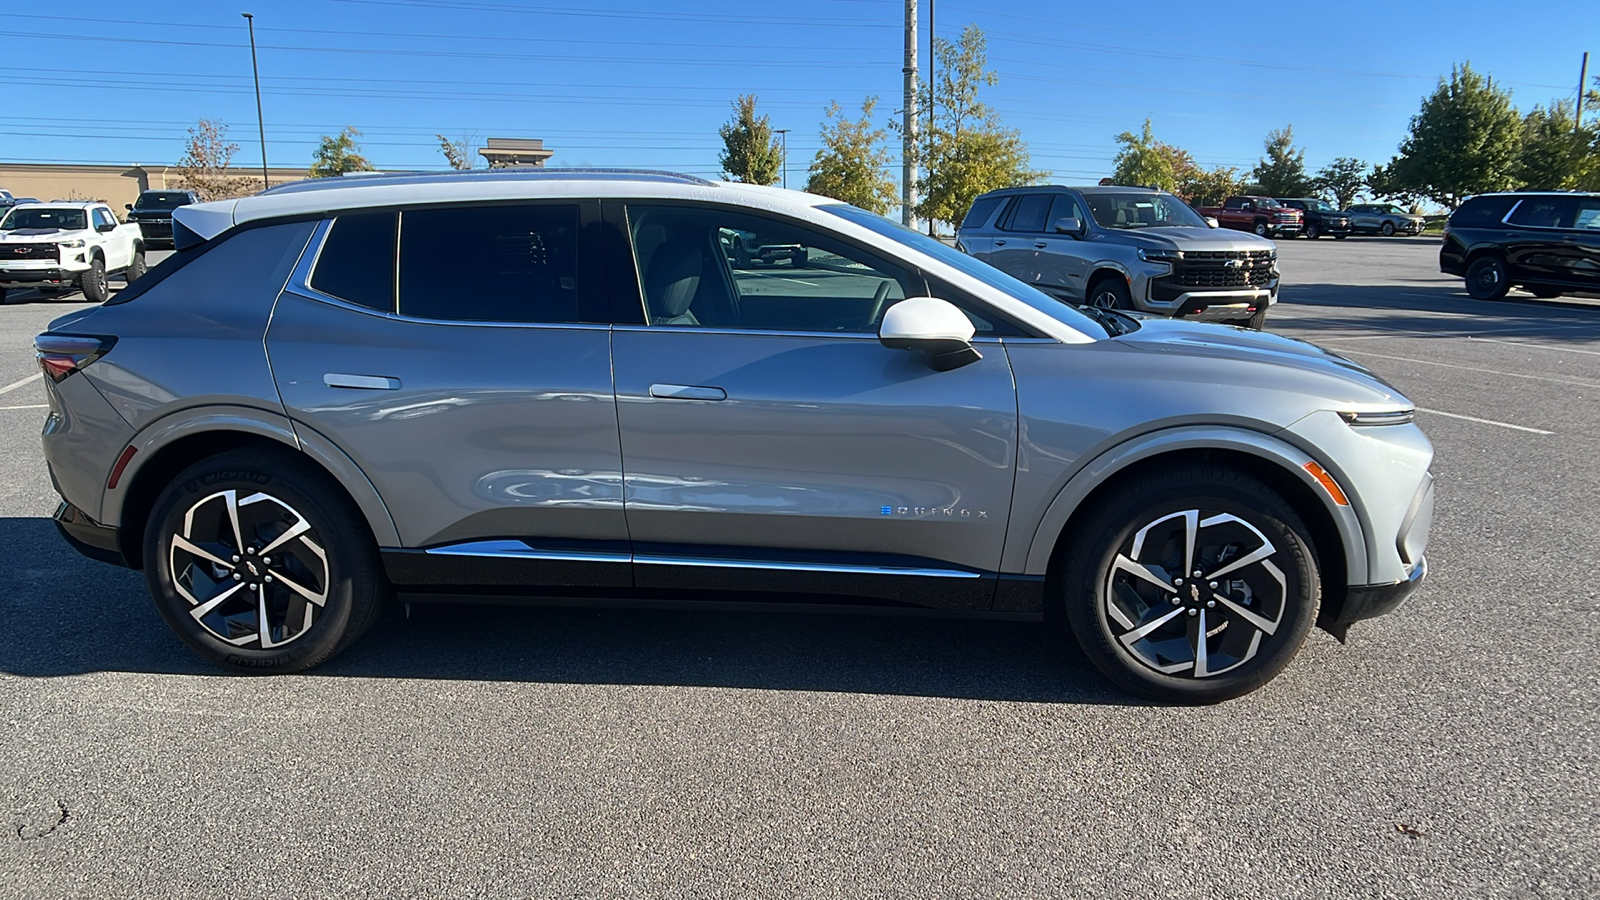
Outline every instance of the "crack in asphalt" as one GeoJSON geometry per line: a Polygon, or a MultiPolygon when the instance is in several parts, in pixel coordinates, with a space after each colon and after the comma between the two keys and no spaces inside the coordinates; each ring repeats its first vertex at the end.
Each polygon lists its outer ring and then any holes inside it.
{"type": "Polygon", "coordinates": [[[25,841],[36,840],[47,836],[53,833],[70,818],[70,813],[64,801],[56,798],[55,803],[59,812],[56,821],[37,833],[29,834],[28,823],[23,823],[16,825],[16,833],[19,840],[25,841]]]}

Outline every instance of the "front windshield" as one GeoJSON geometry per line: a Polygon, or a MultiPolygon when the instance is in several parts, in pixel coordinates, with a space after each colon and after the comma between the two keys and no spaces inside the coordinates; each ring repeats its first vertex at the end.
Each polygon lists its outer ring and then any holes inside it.
{"type": "Polygon", "coordinates": [[[188,199],[185,195],[178,193],[146,193],[140,195],[133,207],[137,210],[171,210],[188,203],[188,199]]]}
{"type": "Polygon", "coordinates": [[[0,230],[10,231],[24,229],[54,229],[81,230],[87,228],[87,213],[81,209],[66,209],[42,207],[14,208],[0,223],[0,230]]]}
{"type": "Polygon", "coordinates": [[[1005,293],[1009,296],[1088,335],[1112,331],[1108,327],[1029,285],[935,239],[877,214],[847,204],[827,204],[819,209],[866,228],[877,234],[930,256],[1005,293]]]}
{"type": "Polygon", "coordinates": [[[1133,229],[1152,227],[1179,227],[1208,228],[1207,223],[1188,206],[1173,195],[1161,193],[1142,193],[1086,193],[1085,198],[1096,221],[1100,226],[1108,228],[1133,229]]]}
{"type": "Polygon", "coordinates": [[[1336,209],[1326,202],[1321,200],[1311,200],[1306,202],[1306,208],[1311,210],[1322,211],[1332,211],[1336,209]]]}

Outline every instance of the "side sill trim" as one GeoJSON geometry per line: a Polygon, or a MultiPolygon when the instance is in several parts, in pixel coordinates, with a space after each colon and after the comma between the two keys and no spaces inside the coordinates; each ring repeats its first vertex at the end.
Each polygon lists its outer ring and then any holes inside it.
{"type": "Polygon", "coordinates": [[[492,540],[437,547],[423,551],[430,555],[501,558],[556,561],[627,563],[633,561],[632,555],[624,552],[565,550],[540,550],[516,540],[492,540]]]}
{"type": "Polygon", "coordinates": [[[839,564],[832,564],[780,561],[677,557],[646,555],[635,555],[632,560],[637,564],[678,566],[676,565],[745,569],[768,569],[845,574],[864,574],[954,578],[982,578],[982,573],[958,570],[839,564]]]}

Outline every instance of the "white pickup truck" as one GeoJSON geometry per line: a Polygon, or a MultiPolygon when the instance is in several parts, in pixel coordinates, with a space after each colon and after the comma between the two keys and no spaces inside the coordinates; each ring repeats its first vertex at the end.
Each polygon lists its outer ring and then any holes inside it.
{"type": "Polygon", "coordinates": [[[33,288],[47,295],[60,295],[79,288],[88,301],[102,303],[110,296],[108,278],[121,273],[129,283],[145,273],[144,240],[137,224],[119,224],[108,204],[96,202],[57,202],[14,205],[0,219],[0,304],[5,301],[7,290],[33,288]]]}

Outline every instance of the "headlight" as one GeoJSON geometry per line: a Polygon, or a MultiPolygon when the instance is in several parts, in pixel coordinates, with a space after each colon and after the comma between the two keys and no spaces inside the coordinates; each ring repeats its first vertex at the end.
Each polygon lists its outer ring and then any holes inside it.
{"type": "Polygon", "coordinates": [[[1148,249],[1142,247],[1137,249],[1137,256],[1142,261],[1165,262],[1172,262],[1183,259],[1182,250],[1148,249]]]}
{"type": "Polygon", "coordinates": [[[1414,408],[1365,412],[1339,412],[1340,417],[1353,426],[1378,426],[1408,424],[1414,420],[1414,408]]]}
{"type": "Polygon", "coordinates": [[[73,240],[64,241],[59,243],[59,247],[67,249],[75,249],[85,247],[85,241],[81,239],[75,239],[73,240]]]}

